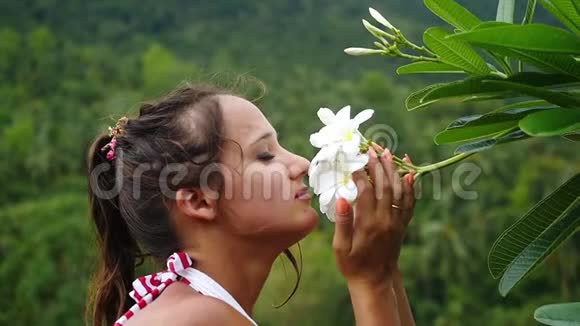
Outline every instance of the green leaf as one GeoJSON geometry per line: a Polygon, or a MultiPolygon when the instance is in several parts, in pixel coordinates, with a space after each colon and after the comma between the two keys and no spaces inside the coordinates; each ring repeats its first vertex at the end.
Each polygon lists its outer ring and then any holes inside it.
{"type": "Polygon", "coordinates": [[[496,16],[496,21],[502,22],[513,23],[514,11],[514,0],[499,0],[498,2],[498,6],[496,16]]]}
{"type": "Polygon", "coordinates": [[[557,108],[531,114],[522,119],[519,123],[520,128],[529,135],[539,137],[562,135],[580,130],[580,110],[576,109],[557,108]]]}
{"type": "Polygon", "coordinates": [[[396,70],[397,74],[401,75],[405,74],[424,73],[464,73],[463,70],[454,66],[443,63],[431,62],[416,62],[414,63],[408,64],[400,67],[396,70]]]}
{"type": "MultiPolygon", "coordinates": [[[[435,101],[448,98],[470,96],[486,94],[484,95],[492,95],[489,93],[504,92],[505,90],[498,87],[494,87],[493,85],[486,85],[481,82],[487,78],[483,77],[469,77],[465,79],[442,84],[438,87],[433,89],[426,93],[422,101],[432,102],[435,101]]],[[[498,78],[492,77],[492,81],[498,78]]]]}
{"type": "Polygon", "coordinates": [[[486,94],[484,93],[480,95],[472,95],[461,99],[461,102],[467,103],[472,102],[477,102],[502,99],[513,97],[515,95],[511,92],[494,92],[496,93],[492,93],[486,94]]]}
{"type": "Polygon", "coordinates": [[[515,82],[492,80],[485,80],[481,83],[492,85],[526,95],[535,97],[546,100],[548,102],[564,107],[580,107],[580,99],[576,96],[572,96],[565,93],[547,90],[540,87],[535,87],[515,82]]]}
{"type": "Polygon", "coordinates": [[[580,133],[572,133],[568,134],[562,135],[562,137],[568,140],[575,142],[580,142],[580,133]]]}
{"type": "Polygon", "coordinates": [[[525,108],[521,109],[517,109],[507,112],[493,113],[489,113],[482,115],[474,115],[462,117],[454,121],[447,126],[446,130],[449,129],[459,128],[469,126],[474,126],[506,121],[518,121],[527,116],[534,113],[540,112],[546,110],[542,108],[525,108]]]}
{"type": "Polygon", "coordinates": [[[550,0],[559,10],[562,14],[566,16],[569,21],[573,24],[576,29],[580,28],[580,14],[579,10],[580,4],[577,3],[577,0],[550,0]]]}
{"type": "Polygon", "coordinates": [[[436,144],[443,144],[454,143],[489,137],[510,129],[515,129],[521,119],[532,113],[540,111],[545,109],[522,109],[511,112],[493,113],[482,115],[467,116],[456,120],[449,125],[446,129],[435,136],[434,140],[436,144]]]}
{"type": "MultiPolygon", "coordinates": [[[[464,102],[506,98],[518,93],[525,95],[530,95],[531,90],[527,89],[523,91],[516,87],[507,88],[503,85],[494,84],[488,83],[488,81],[509,82],[516,84],[523,83],[532,86],[552,86],[569,84],[577,80],[570,76],[558,74],[546,74],[534,72],[524,72],[512,76],[507,79],[501,79],[497,77],[490,76],[486,77],[469,77],[465,79],[447,83],[440,83],[432,85],[413,93],[406,99],[405,103],[408,111],[424,107],[441,100],[456,97],[460,97],[464,102]]],[[[558,92],[552,92],[538,88],[541,95],[553,95],[559,99],[563,98],[565,103],[576,103],[574,96],[558,92]]]]}
{"type": "Polygon", "coordinates": [[[484,125],[445,130],[437,134],[434,138],[434,142],[438,145],[456,143],[489,137],[517,126],[517,121],[504,121],[502,122],[492,123],[484,125]]]}
{"type": "Polygon", "coordinates": [[[528,101],[525,101],[511,104],[500,107],[492,112],[497,113],[507,111],[515,109],[526,108],[546,107],[550,107],[550,103],[546,101],[542,100],[532,100],[528,101]]]}
{"type": "Polygon", "coordinates": [[[570,75],[580,79],[580,62],[577,62],[571,55],[522,50],[505,48],[484,44],[480,44],[481,47],[494,52],[505,56],[512,57],[533,65],[539,69],[548,72],[553,72],[570,75]]]}
{"type": "Polygon", "coordinates": [[[491,274],[494,278],[498,278],[502,276],[507,269],[513,267],[513,262],[524,252],[527,247],[537,239],[539,239],[546,229],[556,221],[569,206],[577,199],[580,194],[580,173],[575,175],[537,204],[500,235],[491,248],[488,258],[488,267],[491,274]]]}
{"type": "Polygon", "coordinates": [[[563,29],[543,24],[530,24],[524,25],[500,24],[495,26],[487,24],[485,28],[474,28],[473,30],[459,33],[448,36],[447,39],[452,40],[462,40],[475,45],[491,45],[499,47],[545,52],[569,54],[580,54],[580,38],[573,34],[563,29]]]}
{"type": "Polygon", "coordinates": [[[534,313],[534,317],[537,321],[547,325],[556,326],[580,326],[580,302],[573,302],[571,303],[564,303],[544,305],[536,309],[534,313]]]}
{"type": "Polygon", "coordinates": [[[479,24],[482,21],[465,8],[452,0],[424,0],[425,6],[447,23],[463,31],[469,30],[479,24]]]}
{"type": "Polygon", "coordinates": [[[500,281],[499,287],[499,291],[502,296],[506,296],[509,291],[518,283],[523,279],[539,264],[576,231],[580,224],[580,192],[577,192],[575,201],[565,209],[563,213],[536,238],[531,241],[526,248],[519,253],[506,269],[500,281]]]}
{"type": "MultiPolygon", "coordinates": [[[[504,84],[513,84],[527,86],[551,86],[571,83],[577,80],[569,76],[557,74],[546,74],[534,72],[524,72],[512,76],[507,79],[502,79],[495,77],[469,77],[465,79],[448,83],[439,84],[439,86],[428,91],[420,101],[425,102],[432,103],[439,100],[456,97],[470,97],[476,95],[492,95],[494,96],[503,95],[507,92],[525,94],[523,95],[534,95],[529,93],[537,88],[541,94],[548,95],[555,93],[556,98],[559,93],[547,91],[542,88],[533,87],[532,91],[526,88],[523,90],[517,87],[508,87],[504,84]]],[[[568,99],[569,95],[561,95],[568,99]]]]}
{"type": "Polygon", "coordinates": [[[484,60],[466,43],[462,41],[446,39],[446,36],[450,34],[444,29],[437,27],[431,27],[424,32],[423,39],[424,43],[439,56],[441,61],[477,75],[488,75],[491,71],[484,60]]]}
{"type": "Polygon", "coordinates": [[[410,111],[416,109],[429,105],[436,101],[427,102],[422,101],[422,98],[430,91],[445,84],[436,84],[430,85],[422,89],[412,93],[406,98],[405,103],[406,108],[410,111]]]}
{"type": "Polygon", "coordinates": [[[497,145],[525,139],[530,138],[529,136],[520,130],[516,130],[505,135],[497,138],[492,138],[480,140],[463,144],[457,147],[454,152],[454,155],[465,153],[474,153],[483,151],[491,148],[497,145]]]}
{"type": "Polygon", "coordinates": [[[580,34],[579,10],[577,6],[574,4],[574,0],[539,0],[540,4],[554,16],[563,24],[569,28],[576,34],[580,34]],[[568,7],[568,10],[564,9],[568,7]]]}

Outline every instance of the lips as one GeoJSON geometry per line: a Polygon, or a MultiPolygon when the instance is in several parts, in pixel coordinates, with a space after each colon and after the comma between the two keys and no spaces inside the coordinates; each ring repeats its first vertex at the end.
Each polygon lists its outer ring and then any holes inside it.
{"type": "Polygon", "coordinates": [[[304,187],[302,188],[296,192],[295,197],[295,199],[310,199],[311,197],[308,187],[304,187]]]}

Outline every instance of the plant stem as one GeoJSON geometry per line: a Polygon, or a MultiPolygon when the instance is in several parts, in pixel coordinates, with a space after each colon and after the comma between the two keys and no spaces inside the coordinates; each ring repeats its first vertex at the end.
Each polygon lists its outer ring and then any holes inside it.
{"type": "Polygon", "coordinates": [[[398,50],[394,51],[396,55],[400,57],[409,59],[413,61],[423,61],[440,62],[440,60],[436,58],[427,57],[423,56],[416,56],[403,53],[400,50],[396,49],[398,50]]]}
{"type": "Polygon", "coordinates": [[[507,75],[501,72],[497,71],[491,71],[490,74],[491,75],[499,77],[505,79],[509,78],[508,77],[507,75]]]}
{"type": "Polygon", "coordinates": [[[396,40],[401,44],[408,47],[409,48],[416,51],[423,52],[433,57],[437,57],[437,55],[424,46],[419,46],[410,41],[402,34],[400,30],[396,29],[394,31],[396,36],[396,40]]]}
{"type": "Polygon", "coordinates": [[[422,174],[423,174],[451,165],[460,161],[476,153],[462,153],[457,155],[456,155],[447,159],[430,165],[417,167],[417,171],[422,174]]]}

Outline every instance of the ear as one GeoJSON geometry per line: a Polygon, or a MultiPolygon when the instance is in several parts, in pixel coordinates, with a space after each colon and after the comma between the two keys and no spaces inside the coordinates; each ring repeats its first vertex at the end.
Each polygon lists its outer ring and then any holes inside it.
{"type": "Polygon", "coordinates": [[[200,189],[192,188],[180,188],[176,193],[176,208],[180,214],[190,218],[202,219],[203,220],[210,221],[214,219],[216,215],[217,207],[216,208],[217,201],[206,196],[200,189]]]}

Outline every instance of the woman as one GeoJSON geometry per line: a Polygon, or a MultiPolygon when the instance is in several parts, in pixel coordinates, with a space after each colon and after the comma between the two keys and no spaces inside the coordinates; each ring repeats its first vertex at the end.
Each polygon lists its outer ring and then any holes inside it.
{"type": "MultiPolygon", "coordinates": [[[[93,142],[89,154],[89,192],[91,208],[100,246],[101,264],[94,278],[87,322],[99,325],[256,325],[251,316],[253,307],[277,256],[284,252],[296,266],[296,262],[288,249],[315,229],[319,220],[304,183],[309,164],[309,160],[288,151],[278,143],[275,130],[257,107],[249,101],[223,91],[203,86],[184,86],[157,102],[143,105],[137,118],[120,119],[116,127],[93,142]],[[161,262],[167,261],[168,270],[134,280],[136,261],[143,257],[143,252],[161,262]]],[[[412,174],[400,179],[396,173],[388,149],[380,158],[372,148],[369,161],[370,181],[363,169],[352,174],[360,193],[354,211],[345,200],[338,199],[333,247],[338,269],[346,277],[357,325],[414,325],[397,264],[402,239],[414,207],[412,174]],[[382,184],[381,189],[375,189],[373,184],[382,184]]]]}

